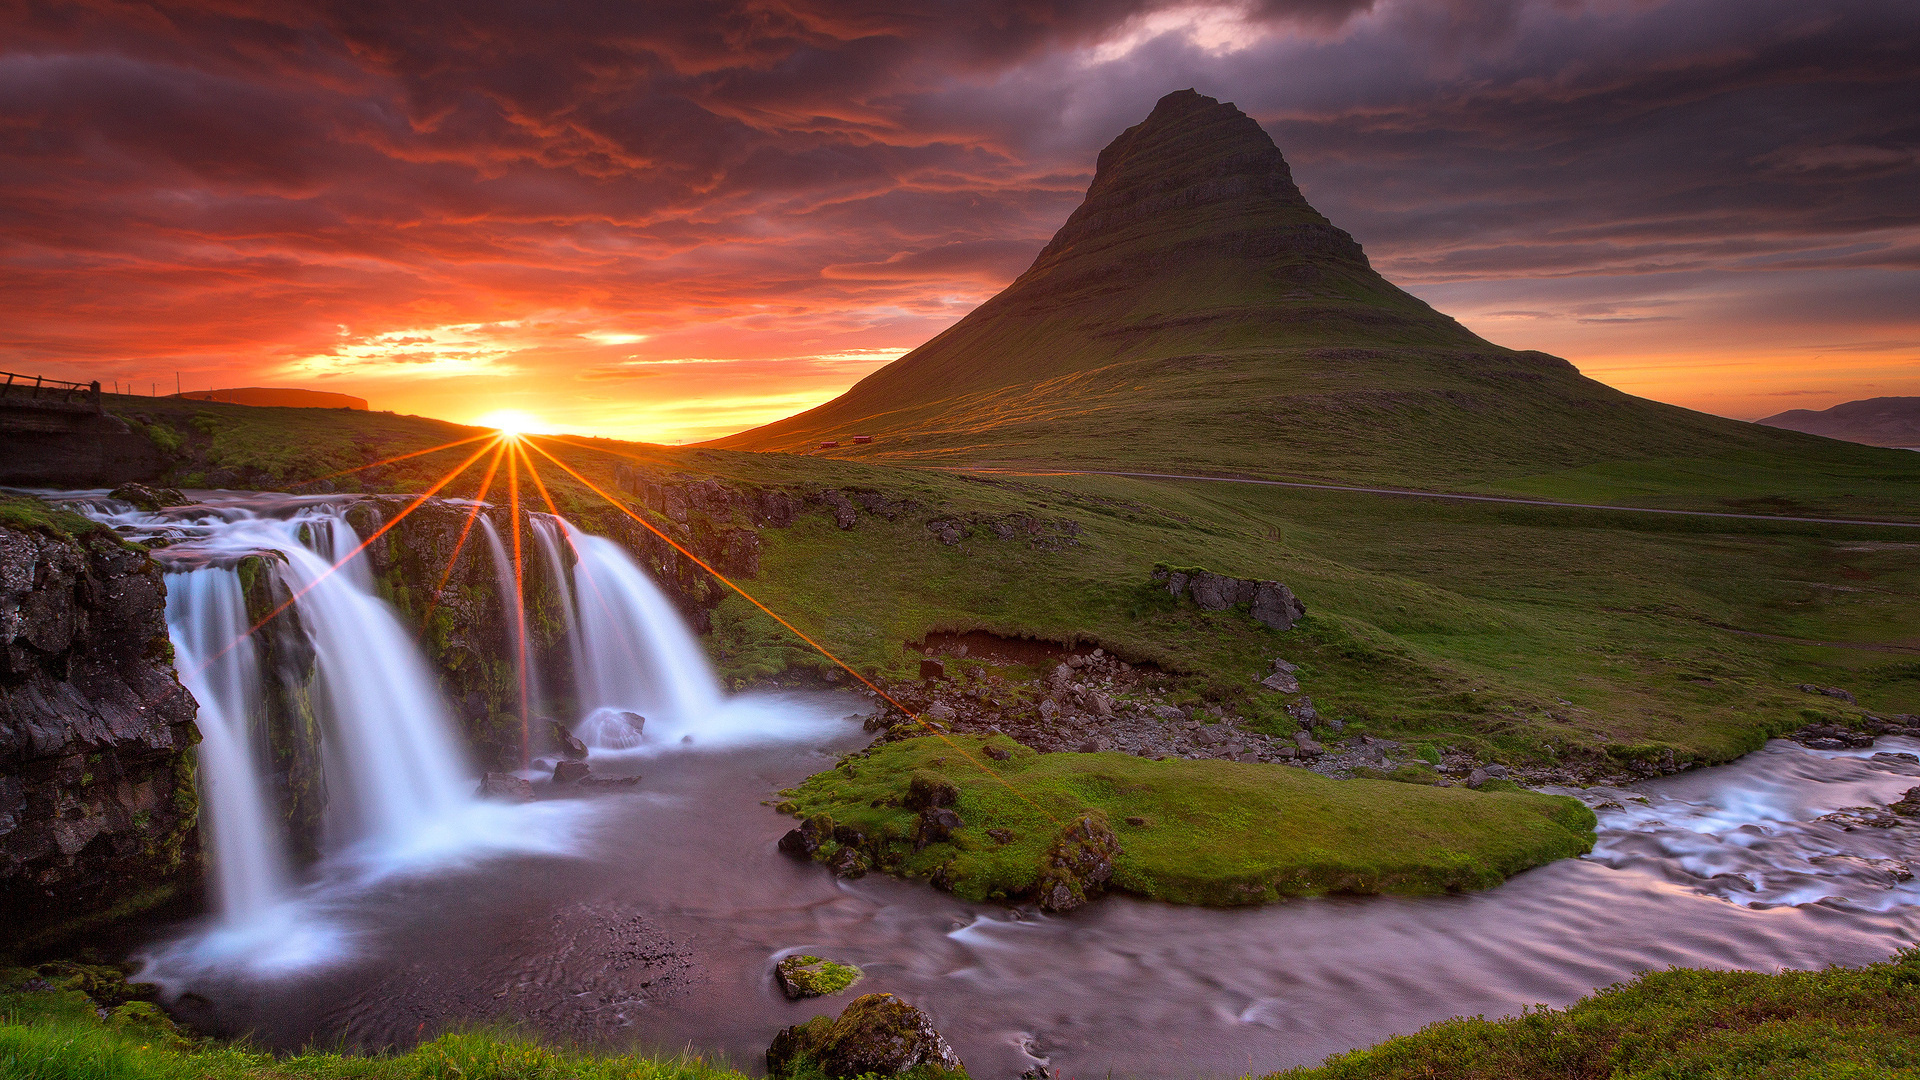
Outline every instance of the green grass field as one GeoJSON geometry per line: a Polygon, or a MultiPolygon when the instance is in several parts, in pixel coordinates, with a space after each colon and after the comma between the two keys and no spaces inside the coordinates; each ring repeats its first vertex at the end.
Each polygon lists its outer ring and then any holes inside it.
{"type": "Polygon", "coordinates": [[[1564,1010],[1540,1009],[1512,1019],[1456,1018],[1370,1048],[1336,1056],[1323,1065],[1273,1074],[1268,1080],[1710,1080],[1894,1080],[1920,1077],[1920,950],[1906,949],[1887,962],[1862,968],[1769,974],[1671,969],[1603,990],[1564,1010]]]}
{"type": "Polygon", "coordinates": [[[445,1034],[404,1054],[356,1054],[316,1050],[290,1055],[274,1055],[227,1042],[187,1037],[147,1000],[126,1000],[127,986],[106,969],[50,973],[43,979],[30,969],[0,969],[0,1075],[10,1080],[741,1080],[743,1074],[692,1056],[660,1057],[586,1054],[505,1032],[473,1031],[445,1034]]]}
{"type": "MultiPolygon", "coordinates": [[[[1253,688],[1276,655],[1304,666],[1303,686],[1323,711],[1364,732],[1453,745],[1508,763],[1562,759],[1722,761],[1758,746],[1765,737],[1809,722],[1920,711],[1920,530],[1704,518],[1419,499],[1327,491],[1084,475],[976,475],[812,457],[573,440],[546,444],[608,491],[616,464],[635,464],[655,476],[714,477],[739,485],[875,490],[917,506],[890,521],[867,513],[843,532],[822,512],[804,514],[791,529],[762,528],[761,572],[741,584],[855,666],[885,677],[910,678],[919,657],[902,646],[939,629],[1088,643],[1184,676],[1192,692],[1279,726],[1281,699],[1253,688]],[[1175,604],[1149,581],[1159,561],[1287,582],[1309,606],[1308,618],[1292,632],[1276,634],[1235,611],[1209,614],[1175,604]],[[1018,515],[1079,524],[1078,542],[1052,551],[975,526],[957,547],[937,542],[927,521],[1018,515]],[[1860,710],[1796,689],[1801,684],[1844,687],[1858,696],[1860,710]]],[[[289,487],[345,460],[372,461],[466,436],[472,429],[380,413],[250,408],[159,399],[183,449],[175,480],[210,467],[258,468],[260,486],[289,487]],[[263,465],[291,433],[331,455],[319,462],[297,459],[276,480],[263,465]]],[[[709,648],[726,677],[745,680],[825,662],[737,597],[719,605],[709,648]]],[[[328,481],[347,490],[422,490],[471,451],[463,446],[328,481]]],[[[590,521],[614,518],[600,499],[550,466],[542,467],[561,509],[590,521]]],[[[1819,492],[1749,481],[1739,506],[1808,508],[1819,492]]],[[[1881,502],[1898,501],[1905,479],[1859,488],[1881,502]]],[[[1687,502],[1640,475],[1646,501],[1687,502]]],[[[1696,461],[1701,485],[1739,479],[1696,461]]],[[[445,492],[472,494],[477,467],[445,492]]],[[[1592,489],[1526,492],[1594,497],[1592,489]]]]}
{"type": "MultiPolygon", "coordinates": [[[[1219,761],[1151,760],[1124,754],[1038,754],[1003,737],[909,738],[848,759],[788,792],[782,807],[806,819],[822,814],[869,837],[882,868],[902,876],[937,877],[958,896],[978,901],[1032,896],[1045,853],[1066,821],[1090,809],[1102,813],[1121,842],[1111,887],[1146,897],[1181,903],[1232,905],[1321,893],[1427,893],[1491,887],[1520,870],[1591,850],[1594,814],[1574,799],[1515,790],[1478,791],[1375,780],[1336,781],[1300,768],[1219,761]],[[903,805],[914,777],[943,779],[958,789],[957,811],[965,824],[951,839],[914,849],[915,811],[903,805]],[[1011,754],[1001,762],[984,753],[990,744],[1011,754]]],[[[829,861],[835,852],[830,844],[818,856],[829,861]]]]}

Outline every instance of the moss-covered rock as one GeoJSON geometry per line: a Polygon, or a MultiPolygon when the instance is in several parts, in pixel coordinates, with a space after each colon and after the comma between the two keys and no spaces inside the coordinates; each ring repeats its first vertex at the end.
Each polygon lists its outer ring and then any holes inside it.
{"type": "Polygon", "coordinates": [[[799,954],[783,958],[775,967],[776,980],[786,997],[793,1000],[832,995],[842,992],[860,979],[864,973],[857,966],[840,963],[812,955],[799,954]]]}
{"type": "Polygon", "coordinates": [[[926,1080],[965,1075],[962,1062],[925,1013],[892,994],[876,992],[853,1000],[836,1020],[820,1016],[780,1032],[767,1052],[768,1073],[779,1080],[800,1080],[818,1075],[838,1080],[869,1076],[911,1076],[926,1080]]]}
{"type": "Polygon", "coordinates": [[[1155,761],[1119,753],[1039,754],[1002,736],[955,735],[904,740],[871,748],[785,792],[783,806],[807,820],[786,850],[817,859],[842,874],[878,868],[900,876],[921,877],[972,901],[1028,901],[1067,911],[1107,888],[1174,902],[1235,906],[1318,892],[1423,893],[1489,887],[1524,869],[1591,850],[1596,822],[1593,813],[1575,799],[1491,786],[1482,790],[1373,779],[1341,781],[1288,765],[1182,760],[1155,761]],[[958,792],[951,825],[937,841],[923,823],[924,815],[950,808],[912,808],[944,783],[958,792]]]}

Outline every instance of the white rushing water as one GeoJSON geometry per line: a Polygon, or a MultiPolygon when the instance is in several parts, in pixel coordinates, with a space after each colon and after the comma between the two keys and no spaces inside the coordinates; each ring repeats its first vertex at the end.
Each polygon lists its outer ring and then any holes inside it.
{"type": "Polygon", "coordinates": [[[239,576],[228,569],[204,568],[168,575],[167,620],[181,678],[198,703],[199,767],[205,811],[201,824],[212,849],[212,891],[223,920],[239,923],[251,912],[266,910],[284,896],[289,880],[285,847],[269,809],[260,765],[266,750],[259,722],[263,709],[261,673],[255,644],[246,634],[249,624],[239,576]]]}
{"type": "Polygon", "coordinates": [[[561,560],[559,541],[563,538],[577,558],[571,569],[572,595],[569,618],[578,626],[569,643],[581,717],[575,733],[590,746],[606,751],[697,743],[737,743],[764,730],[757,718],[727,707],[717,680],[696,638],[667,597],[621,546],[606,538],[588,535],[562,520],[549,519],[549,528],[564,535],[540,534],[557,568],[561,560]],[[645,716],[644,742],[636,736],[622,712],[645,716]]]}
{"type": "Polygon", "coordinates": [[[283,973],[351,954],[351,933],[330,915],[355,891],[396,874],[443,869],[502,852],[564,854],[576,808],[561,804],[515,806],[481,801],[475,794],[477,777],[422,652],[388,605],[375,594],[372,571],[339,501],[278,496],[236,498],[149,514],[100,498],[78,500],[76,507],[134,537],[166,537],[168,620],[180,676],[199,704],[199,771],[217,910],[212,924],[196,935],[166,944],[149,956],[146,977],[166,984],[214,966],[283,973]],[[288,844],[268,795],[264,681],[237,568],[247,556],[263,556],[314,654],[311,703],[320,728],[326,791],[326,857],[301,886],[289,869],[288,844]]]}

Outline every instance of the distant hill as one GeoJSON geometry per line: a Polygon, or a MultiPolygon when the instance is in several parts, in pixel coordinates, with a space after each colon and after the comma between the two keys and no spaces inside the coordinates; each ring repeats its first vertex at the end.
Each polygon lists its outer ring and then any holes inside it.
{"type": "Polygon", "coordinates": [[[1758,424],[1876,446],[1920,448],[1920,397],[1881,397],[1846,402],[1824,410],[1791,410],[1758,420],[1758,424]]]}
{"type": "Polygon", "coordinates": [[[317,408],[366,410],[370,407],[365,399],[343,394],[294,388],[243,387],[239,388],[186,392],[171,396],[183,399],[267,407],[317,408]]]}
{"type": "Polygon", "coordinates": [[[1857,455],[1784,432],[1635,398],[1584,376],[1562,359],[1493,345],[1375,273],[1358,243],[1307,204],[1278,148],[1256,122],[1233,106],[1188,90],[1164,96],[1144,122],[1127,130],[1102,151],[1087,197],[1024,274],[957,324],[821,407],[707,444],[741,450],[806,451],[881,463],[1149,468],[1455,487],[1466,485],[1589,494],[1587,474],[1627,461],[1757,456],[1790,471],[1823,454],[1851,476],[1869,468],[1857,455]],[[1583,470],[1579,482],[1519,480],[1583,470]]]}

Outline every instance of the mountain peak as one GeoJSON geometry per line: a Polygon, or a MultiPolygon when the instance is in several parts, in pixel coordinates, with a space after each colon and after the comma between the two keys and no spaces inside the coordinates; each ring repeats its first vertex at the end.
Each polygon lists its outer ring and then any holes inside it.
{"type": "MultiPolygon", "coordinates": [[[[1196,221],[1260,223],[1313,231],[1317,245],[1343,257],[1365,261],[1358,245],[1313,210],[1296,185],[1283,155],[1259,124],[1236,107],[1188,89],[1164,95],[1146,119],[1117,136],[1100,154],[1087,197],[1034,262],[1037,271],[1064,260],[1079,247],[1104,240],[1122,241],[1132,226],[1152,225],[1162,239],[1196,221]]],[[[1210,238],[1194,236],[1195,242],[1208,243],[1210,238]]]]}

